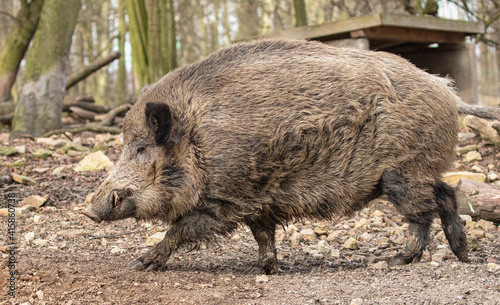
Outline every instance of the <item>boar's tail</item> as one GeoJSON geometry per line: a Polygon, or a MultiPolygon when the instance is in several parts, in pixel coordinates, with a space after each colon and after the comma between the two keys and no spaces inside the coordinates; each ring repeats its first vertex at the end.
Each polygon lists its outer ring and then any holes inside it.
{"type": "Polygon", "coordinates": [[[457,99],[458,101],[458,113],[462,115],[471,115],[490,120],[499,120],[500,118],[500,108],[483,106],[479,105],[470,105],[466,103],[459,99],[457,99]]]}

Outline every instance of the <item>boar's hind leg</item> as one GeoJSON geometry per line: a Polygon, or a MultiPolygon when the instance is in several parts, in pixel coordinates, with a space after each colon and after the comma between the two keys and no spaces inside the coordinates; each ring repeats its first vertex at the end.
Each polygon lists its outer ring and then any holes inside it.
{"type": "Polygon", "coordinates": [[[260,273],[273,274],[278,271],[277,258],[277,254],[275,246],[275,222],[263,221],[245,220],[246,223],[250,228],[258,244],[259,248],[259,258],[256,266],[253,267],[248,270],[249,273],[260,273]]]}
{"type": "Polygon", "coordinates": [[[438,213],[441,219],[443,230],[452,250],[459,260],[465,263],[468,259],[467,240],[462,221],[457,212],[457,204],[454,189],[450,186],[443,182],[439,182],[436,186],[434,191],[438,207],[438,213]]]}
{"type": "Polygon", "coordinates": [[[409,236],[404,250],[396,255],[389,263],[391,266],[407,264],[419,261],[423,251],[428,244],[430,227],[432,223],[437,205],[433,197],[433,188],[428,185],[420,185],[411,181],[411,177],[405,177],[400,173],[396,171],[389,171],[384,173],[382,180],[382,189],[389,199],[404,216],[409,223],[409,236]]]}

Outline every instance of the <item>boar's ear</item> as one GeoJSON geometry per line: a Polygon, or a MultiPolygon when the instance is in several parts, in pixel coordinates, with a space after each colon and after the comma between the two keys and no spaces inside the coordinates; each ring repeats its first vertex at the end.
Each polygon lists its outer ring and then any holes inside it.
{"type": "Polygon", "coordinates": [[[181,129],[179,125],[178,119],[173,116],[168,105],[164,103],[160,102],[146,102],[145,112],[147,125],[153,130],[156,134],[155,140],[157,145],[162,146],[169,142],[178,143],[181,139],[182,134],[181,129]]]}

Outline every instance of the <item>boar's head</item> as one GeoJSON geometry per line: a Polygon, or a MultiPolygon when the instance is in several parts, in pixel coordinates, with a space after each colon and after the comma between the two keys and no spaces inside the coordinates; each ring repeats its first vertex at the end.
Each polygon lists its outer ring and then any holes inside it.
{"type": "Polygon", "coordinates": [[[124,143],[122,153],[116,167],[98,189],[91,203],[83,213],[96,222],[116,220],[132,217],[139,219],[156,219],[171,222],[187,212],[197,200],[196,183],[193,179],[188,144],[183,138],[183,132],[179,118],[173,112],[166,102],[147,102],[148,99],[140,99],[127,114],[124,120],[123,131],[124,143]]]}

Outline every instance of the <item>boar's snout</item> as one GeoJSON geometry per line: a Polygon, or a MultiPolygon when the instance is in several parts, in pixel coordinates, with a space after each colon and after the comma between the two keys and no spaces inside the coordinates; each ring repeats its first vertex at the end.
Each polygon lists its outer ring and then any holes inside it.
{"type": "Polygon", "coordinates": [[[130,198],[134,192],[130,188],[120,189],[114,189],[110,187],[112,185],[104,183],[101,187],[91,202],[82,213],[98,224],[104,220],[115,220],[122,219],[134,216],[135,212],[135,208],[130,198]]]}

